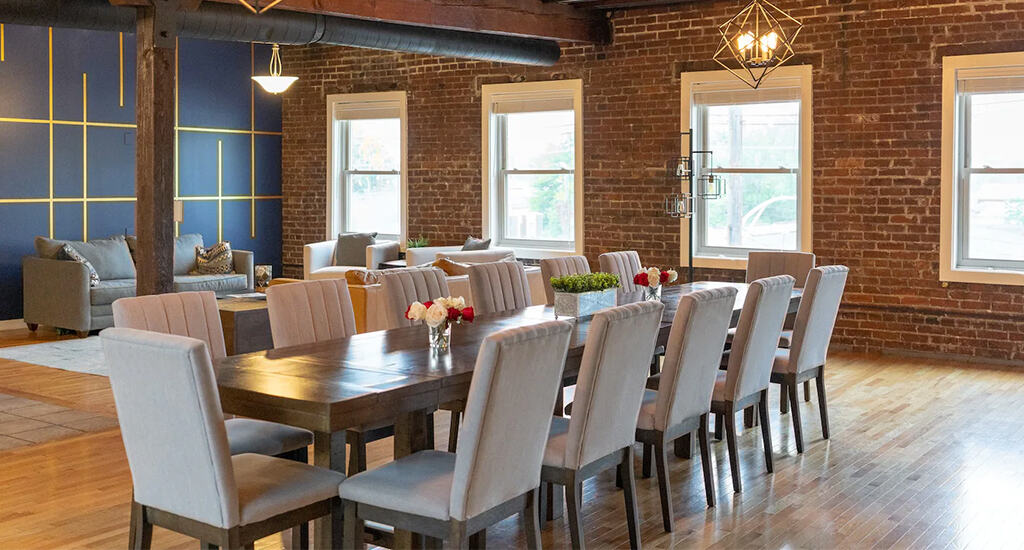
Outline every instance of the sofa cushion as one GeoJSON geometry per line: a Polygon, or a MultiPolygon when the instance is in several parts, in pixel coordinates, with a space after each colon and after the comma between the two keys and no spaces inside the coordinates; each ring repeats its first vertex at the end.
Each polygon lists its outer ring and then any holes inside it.
{"type": "Polygon", "coordinates": [[[176,238],[174,243],[173,272],[174,276],[185,275],[196,268],[196,246],[203,247],[203,238],[201,234],[194,233],[182,235],[176,238]]]}
{"type": "Polygon", "coordinates": [[[174,292],[198,291],[231,292],[246,291],[248,287],[248,283],[246,275],[242,274],[229,274],[225,275],[174,275],[173,288],[174,292]]]}
{"type": "Polygon", "coordinates": [[[469,236],[462,247],[461,251],[476,251],[489,249],[491,242],[491,238],[485,239],[479,239],[469,236]]]}
{"type": "Polygon", "coordinates": [[[90,289],[90,304],[95,306],[98,305],[109,305],[119,298],[136,296],[136,283],[135,279],[116,279],[112,280],[101,280],[98,285],[90,289]]]}
{"type": "Polygon", "coordinates": [[[366,264],[366,248],[371,245],[375,244],[376,232],[372,233],[339,233],[335,252],[334,265],[339,266],[362,266],[366,264]]]}
{"type": "Polygon", "coordinates": [[[58,259],[58,253],[64,244],[69,244],[93,266],[101,280],[136,278],[136,270],[123,235],[109,238],[92,240],[87,242],[55,240],[42,237],[36,237],[35,244],[38,255],[43,258],[58,259]]]}
{"type": "Polygon", "coordinates": [[[331,279],[346,278],[346,273],[349,271],[367,270],[363,267],[345,266],[330,266],[312,271],[309,275],[308,280],[331,279]]]}

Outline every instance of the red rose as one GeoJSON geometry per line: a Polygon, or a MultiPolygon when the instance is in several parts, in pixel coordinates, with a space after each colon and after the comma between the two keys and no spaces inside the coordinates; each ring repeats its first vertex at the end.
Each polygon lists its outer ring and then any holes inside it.
{"type": "Polygon", "coordinates": [[[643,272],[637,274],[634,279],[634,284],[644,286],[648,286],[649,282],[647,273],[643,272]]]}
{"type": "Polygon", "coordinates": [[[428,309],[432,306],[433,302],[432,301],[428,301],[423,304],[426,309],[428,309]]]}
{"type": "Polygon", "coordinates": [[[459,310],[453,307],[449,307],[447,311],[449,320],[454,321],[458,320],[460,314],[459,310]]]}
{"type": "Polygon", "coordinates": [[[468,307],[461,310],[462,321],[467,322],[472,322],[474,318],[474,311],[473,307],[468,307]]]}
{"type": "Polygon", "coordinates": [[[409,318],[409,313],[411,309],[411,305],[413,304],[410,304],[407,308],[406,312],[405,313],[405,318],[411,320],[410,316],[409,318]]]}
{"type": "Polygon", "coordinates": [[[659,276],[660,282],[662,284],[667,282],[669,278],[669,275],[667,271],[661,271],[659,276]]]}

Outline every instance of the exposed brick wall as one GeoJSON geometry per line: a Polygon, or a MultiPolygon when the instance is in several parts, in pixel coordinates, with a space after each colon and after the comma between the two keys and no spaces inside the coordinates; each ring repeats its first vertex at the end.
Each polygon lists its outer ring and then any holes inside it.
{"type": "MultiPolygon", "coordinates": [[[[844,263],[852,270],[834,345],[858,350],[956,354],[984,359],[1024,362],[1024,288],[954,283],[945,288],[938,282],[941,56],[966,53],[1024,50],[1024,2],[929,0],[783,0],[780,5],[806,24],[799,41],[799,61],[814,66],[814,249],[821,263],[844,263]]],[[[716,26],[741,6],[736,1],[718,1],[613,13],[614,41],[609,45],[564,48],[562,60],[552,68],[534,68],[332,47],[286,48],[285,66],[301,78],[284,99],[284,263],[301,270],[301,244],[323,238],[325,223],[325,94],[406,89],[409,94],[409,234],[427,236],[435,244],[452,244],[480,231],[480,85],[487,83],[581,77],[584,83],[585,252],[592,262],[606,250],[638,249],[646,263],[666,265],[679,261],[679,224],[662,214],[661,201],[673,186],[661,177],[665,159],[676,152],[679,117],[679,72],[714,68],[708,62],[718,44],[716,26]]],[[[742,273],[707,270],[700,277],[742,279],[742,273]]]]}

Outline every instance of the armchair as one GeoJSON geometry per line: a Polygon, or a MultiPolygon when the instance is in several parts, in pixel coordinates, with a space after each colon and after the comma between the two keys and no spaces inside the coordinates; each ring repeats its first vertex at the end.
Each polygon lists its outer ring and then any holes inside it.
{"type": "Polygon", "coordinates": [[[399,242],[389,241],[383,241],[366,247],[366,266],[339,266],[334,264],[336,239],[303,245],[303,276],[304,280],[344,278],[346,271],[361,269],[377,269],[380,263],[399,259],[400,247],[399,242]]]}

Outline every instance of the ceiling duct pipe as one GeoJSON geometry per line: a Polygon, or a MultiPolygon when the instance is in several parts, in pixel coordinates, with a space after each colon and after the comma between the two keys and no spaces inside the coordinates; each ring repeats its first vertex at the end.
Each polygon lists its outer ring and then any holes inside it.
{"type": "MultiPolygon", "coordinates": [[[[178,33],[180,37],[228,41],[276,43],[286,45],[319,44],[345,46],[520,64],[551,66],[559,59],[560,49],[556,41],[550,40],[481,33],[298,12],[278,9],[255,15],[241,7],[205,1],[199,10],[178,13],[178,33]]],[[[135,9],[112,6],[107,0],[6,0],[0,3],[0,19],[3,23],[112,31],[135,32],[135,9]]]]}

